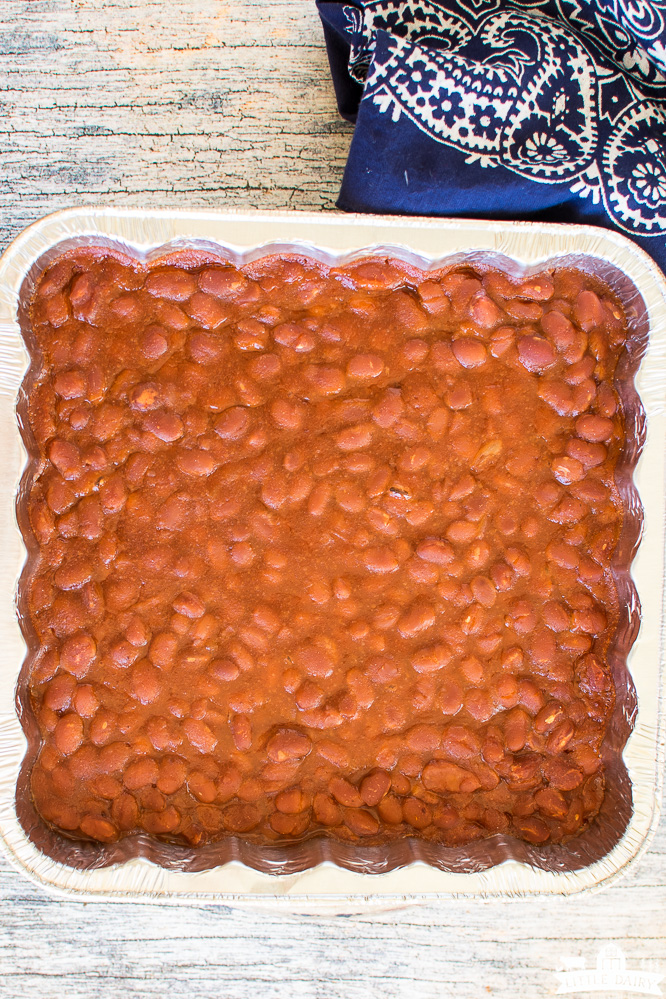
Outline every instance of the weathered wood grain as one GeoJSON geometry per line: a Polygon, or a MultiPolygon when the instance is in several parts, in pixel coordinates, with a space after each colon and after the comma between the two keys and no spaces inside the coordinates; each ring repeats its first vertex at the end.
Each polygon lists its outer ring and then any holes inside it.
{"type": "MultiPolygon", "coordinates": [[[[98,203],[121,206],[333,209],[352,130],[337,117],[314,0],[2,0],[0,7],[0,243],[2,247],[29,222],[46,213],[69,205],[98,203]]],[[[619,941],[630,967],[666,971],[666,822],[650,849],[625,880],[595,896],[578,899],[493,904],[452,902],[389,913],[342,918],[300,917],[207,907],[84,904],[54,900],[0,860],[0,999],[123,999],[127,997],[209,999],[478,999],[485,995],[539,999],[557,992],[556,969],[594,965],[601,942],[619,941]]]]}
{"type": "Polygon", "coordinates": [[[117,206],[332,209],[352,132],[337,116],[316,9],[310,0],[223,3],[216,0],[179,0],[168,2],[117,0],[4,0],[0,8],[0,231],[5,242],[38,216],[68,205],[100,202],[117,206]]]}

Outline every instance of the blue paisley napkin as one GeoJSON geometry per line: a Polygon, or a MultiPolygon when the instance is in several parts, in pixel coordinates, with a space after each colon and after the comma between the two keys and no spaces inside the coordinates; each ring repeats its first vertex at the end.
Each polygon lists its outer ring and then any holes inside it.
{"type": "Polygon", "coordinates": [[[318,0],[340,113],[356,123],[338,204],[344,210],[393,214],[457,215],[589,223],[618,229],[638,242],[666,271],[666,0],[349,0],[343,3],[318,0]]]}

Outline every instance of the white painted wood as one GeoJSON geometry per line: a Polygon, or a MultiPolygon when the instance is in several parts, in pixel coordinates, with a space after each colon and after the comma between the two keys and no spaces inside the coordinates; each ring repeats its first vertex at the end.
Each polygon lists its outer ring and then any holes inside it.
{"type": "MultiPolygon", "coordinates": [[[[2,247],[31,220],[68,205],[101,203],[120,206],[333,209],[352,129],[337,117],[314,0],[2,0],[0,7],[0,242],[2,247]]],[[[582,899],[516,902],[512,904],[452,902],[389,913],[342,918],[285,916],[208,907],[85,904],[54,900],[0,860],[0,999],[122,999],[126,997],[204,999],[478,999],[486,995],[535,999],[556,994],[558,968],[594,966],[602,942],[619,942],[630,968],[666,972],[666,825],[664,821],[651,847],[626,878],[602,893],[582,899]]]]}

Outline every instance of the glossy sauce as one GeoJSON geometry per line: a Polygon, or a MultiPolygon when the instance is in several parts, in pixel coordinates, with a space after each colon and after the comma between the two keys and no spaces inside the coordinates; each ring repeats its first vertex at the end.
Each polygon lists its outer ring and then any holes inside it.
{"type": "Polygon", "coordinates": [[[518,282],[501,273],[461,267],[426,274],[396,260],[372,259],[334,269],[297,255],[269,256],[237,269],[221,259],[188,253],[144,265],[101,249],[75,251],[55,262],[39,279],[32,306],[32,333],[42,364],[28,407],[37,458],[26,509],[40,550],[27,584],[27,603],[36,638],[28,685],[43,743],[30,780],[35,805],[45,820],[68,836],[109,842],[139,831],[194,846],[232,833],[266,843],[319,834],[374,844],[409,835],[459,845],[503,831],[535,844],[561,841],[583,829],[599,809],[605,784],[599,751],[615,697],[607,659],[618,620],[617,594],[610,567],[624,517],[613,475],[624,444],[624,423],[613,379],[627,336],[626,320],[611,291],[580,271],[556,270],[518,282]]]}

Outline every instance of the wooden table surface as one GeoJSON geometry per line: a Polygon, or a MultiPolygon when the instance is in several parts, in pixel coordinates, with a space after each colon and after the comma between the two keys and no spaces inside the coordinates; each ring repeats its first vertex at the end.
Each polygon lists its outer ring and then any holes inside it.
{"type": "MultiPolygon", "coordinates": [[[[127,207],[333,209],[352,129],[337,116],[314,0],[4,0],[0,6],[0,240],[3,246],[28,223],[61,207],[100,204],[127,207]]],[[[603,892],[582,898],[494,903],[451,901],[378,915],[323,917],[258,914],[216,906],[182,907],[66,902],[52,898],[0,859],[0,999],[121,999],[125,996],[200,999],[352,999],[522,997],[554,996],[559,986],[557,970],[595,967],[601,945],[619,944],[629,970],[666,974],[666,821],[662,823],[649,849],[623,880],[603,892]]]]}

